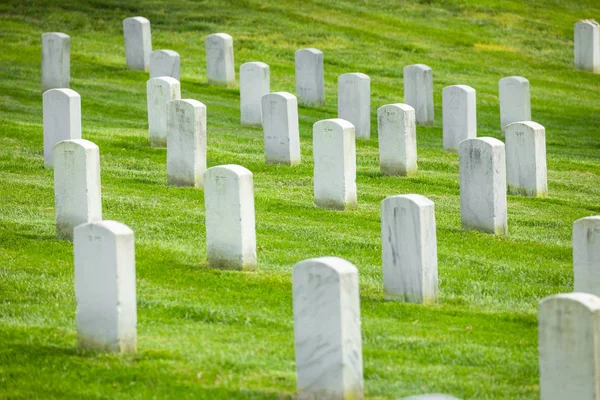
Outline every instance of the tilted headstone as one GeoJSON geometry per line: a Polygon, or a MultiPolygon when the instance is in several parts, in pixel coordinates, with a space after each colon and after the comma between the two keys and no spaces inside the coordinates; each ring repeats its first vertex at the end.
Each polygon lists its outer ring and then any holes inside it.
{"type": "Polygon", "coordinates": [[[296,97],[289,93],[281,92],[277,92],[268,94],[262,97],[262,109],[263,119],[265,155],[267,163],[278,164],[296,165],[300,163],[300,146],[298,116],[298,110],[296,97]]]}
{"type": "Polygon", "coordinates": [[[581,20],[575,24],[574,33],[574,63],[576,69],[584,70],[595,73],[600,73],[600,24],[593,20],[581,20]]]}
{"type": "Polygon", "coordinates": [[[600,299],[594,295],[585,293],[567,293],[547,297],[539,303],[538,317],[540,389],[540,400],[591,399],[600,399],[600,393],[600,327],[600,299]]]}
{"type": "Polygon", "coordinates": [[[438,287],[436,225],[434,207],[434,203],[426,197],[415,194],[391,196],[381,202],[381,223],[383,274],[384,288],[386,298],[413,303],[431,304],[437,302],[438,287]]]}
{"type": "Polygon", "coordinates": [[[80,225],[75,228],[74,241],[75,291],[77,304],[76,319],[78,344],[80,348],[121,353],[135,353],[137,333],[136,283],[134,237],[133,231],[124,224],[114,221],[98,221],[80,225]]]}
{"type": "Polygon", "coordinates": [[[487,137],[462,140],[459,146],[460,196],[461,221],[463,229],[472,229],[495,234],[508,234],[507,219],[507,200],[505,144],[495,138],[487,137]]]}
{"type": "Polygon", "coordinates": [[[406,104],[397,103],[399,104],[391,104],[380,107],[377,112],[378,116],[378,131],[380,163],[380,169],[383,174],[390,175],[411,176],[415,174],[417,170],[417,155],[416,132],[415,112],[414,108],[406,104]]]}
{"type": "Polygon", "coordinates": [[[350,122],[340,119],[329,119],[316,122],[313,126],[314,187],[314,195],[316,207],[342,210],[357,206],[356,169],[356,154],[354,126],[350,122]]]}
{"type": "Polygon", "coordinates": [[[530,90],[530,84],[528,80],[522,77],[516,76],[512,76],[503,78],[499,80],[499,97],[500,103],[501,125],[503,128],[510,123],[524,121],[531,121],[530,90]]]}
{"type": "Polygon", "coordinates": [[[542,197],[546,197],[548,192],[547,177],[546,152],[545,131],[544,127],[537,123],[529,121],[511,123],[504,128],[506,147],[507,180],[508,192],[512,194],[519,194],[527,196],[542,197]]]}
{"type": "Polygon", "coordinates": [[[173,77],[164,76],[150,79],[146,82],[147,94],[148,128],[150,144],[154,147],[165,147],[167,140],[167,129],[168,109],[167,105],[169,101],[181,99],[180,82],[173,77]]]}
{"type": "Polygon", "coordinates": [[[233,45],[233,40],[231,36],[225,33],[217,33],[207,36],[205,40],[207,73],[208,83],[212,85],[225,86],[235,86],[235,81],[234,52],[233,45]]]}
{"type": "Polygon", "coordinates": [[[54,182],[56,225],[57,238],[71,240],[73,236],[73,229],[80,224],[95,222],[102,219],[102,209],[99,154],[99,147],[92,142],[82,139],[61,141],[54,146],[54,182]]]}
{"type": "Polygon", "coordinates": [[[42,34],[42,76],[41,91],[44,92],[47,90],[55,88],[70,88],[70,38],[66,33],[52,32],[42,34]]]}
{"type": "Polygon", "coordinates": [[[261,101],[262,97],[270,93],[270,70],[268,65],[262,62],[246,62],[240,68],[240,100],[241,122],[244,125],[255,125],[260,126],[262,123],[262,106],[261,101]]]}
{"type": "Polygon", "coordinates": [[[54,166],[53,159],[54,146],[59,142],[65,140],[81,139],[82,135],[81,120],[81,98],[78,93],[70,89],[50,89],[43,93],[43,124],[44,146],[44,160],[45,166],[50,167],[54,166]]]}
{"type": "Polygon", "coordinates": [[[167,107],[168,111],[167,130],[167,176],[169,185],[182,186],[202,187],[204,174],[206,170],[206,108],[204,104],[198,101],[190,99],[181,99],[168,102],[167,107]]]}
{"type": "Polygon", "coordinates": [[[299,49],[295,53],[296,94],[301,105],[323,105],[325,101],[324,92],[324,73],[323,54],[320,50],[313,48],[299,49]]]}
{"type": "Polygon", "coordinates": [[[356,267],[346,260],[335,257],[321,257],[302,261],[293,266],[293,303],[297,389],[299,399],[363,399],[364,394],[361,329],[359,295],[358,272],[356,267]]]}
{"type": "Polygon", "coordinates": [[[149,20],[140,16],[127,18],[123,21],[126,61],[127,67],[132,70],[149,70],[150,55],[152,51],[152,46],[150,24],[149,20]]]}
{"type": "Polygon", "coordinates": [[[457,152],[459,143],[463,140],[477,137],[476,106],[476,91],[472,87],[465,85],[454,85],[445,87],[442,92],[443,114],[443,145],[446,150],[457,152]]]}
{"type": "Polygon", "coordinates": [[[210,168],[206,171],[204,195],[205,200],[206,232],[208,263],[210,268],[241,270],[254,270],[257,264],[254,197],[252,173],[247,169],[238,165],[223,165],[210,168]]]}
{"type": "Polygon", "coordinates": [[[355,128],[356,139],[369,139],[370,137],[370,77],[362,73],[348,73],[338,76],[338,118],[346,120],[353,124],[355,128]]]}
{"type": "Polygon", "coordinates": [[[600,216],[592,216],[576,220],[573,225],[572,242],[574,277],[574,291],[588,293],[600,296],[600,216]]]}
{"type": "Polygon", "coordinates": [[[163,76],[171,77],[179,81],[180,79],[180,54],[172,50],[157,50],[152,52],[151,51],[149,62],[150,78],[165,77],[163,76]]]}
{"type": "Polygon", "coordinates": [[[432,74],[432,70],[429,66],[422,64],[415,64],[404,67],[403,71],[404,89],[404,102],[415,109],[416,121],[418,125],[433,125],[434,121],[433,81],[432,74]]]}

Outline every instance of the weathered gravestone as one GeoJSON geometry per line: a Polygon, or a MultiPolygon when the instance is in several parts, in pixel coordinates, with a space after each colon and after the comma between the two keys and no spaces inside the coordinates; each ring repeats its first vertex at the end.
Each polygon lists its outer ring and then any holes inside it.
{"type": "Polygon", "coordinates": [[[381,202],[381,224],[384,291],[387,298],[413,303],[431,304],[436,302],[438,289],[436,226],[434,208],[434,203],[426,197],[415,194],[391,196],[381,202]]]}
{"type": "Polygon", "coordinates": [[[279,164],[296,165],[300,163],[300,146],[298,116],[298,110],[296,97],[289,93],[281,92],[277,92],[268,94],[262,97],[262,109],[264,133],[264,143],[266,163],[279,164]]]}
{"type": "Polygon", "coordinates": [[[499,96],[500,104],[501,124],[502,128],[511,123],[523,121],[531,121],[530,90],[530,84],[528,80],[519,76],[512,76],[499,79],[499,96]]]}
{"type": "Polygon", "coordinates": [[[225,33],[216,33],[206,37],[205,41],[206,55],[207,75],[209,84],[221,86],[230,87],[235,85],[235,76],[234,57],[233,40],[231,36],[225,33]]]}
{"type": "Polygon", "coordinates": [[[506,173],[505,147],[502,142],[494,138],[483,137],[463,140],[459,146],[460,198],[461,220],[463,229],[472,229],[495,234],[508,234],[507,220],[506,173]]]}
{"type": "Polygon", "coordinates": [[[167,126],[167,176],[169,185],[182,186],[202,187],[204,174],[206,170],[206,108],[204,104],[198,101],[190,99],[171,100],[167,104],[168,115],[167,126]]]}
{"type": "Polygon", "coordinates": [[[390,175],[411,176],[415,174],[417,170],[417,155],[416,134],[415,111],[413,107],[405,104],[398,103],[381,106],[377,111],[378,119],[378,129],[380,164],[380,169],[383,174],[390,175]]]}
{"type": "Polygon", "coordinates": [[[445,87],[442,92],[443,114],[443,145],[446,150],[457,152],[459,143],[463,140],[477,137],[476,106],[476,91],[472,87],[465,85],[454,85],[445,87]]]}
{"type": "Polygon", "coordinates": [[[295,54],[296,94],[301,105],[323,105],[325,101],[324,92],[324,74],[323,53],[319,50],[314,48],[298,49],[295,54]]]}
{"type": "Polygon", "coordinates": [[[255,214],[252,173],[240,165],[223,165],[210,168],[205,173],[205,194],[206,234],[208,262],[210,268],[241,270],[254,270],[257,263],[256,247],[255,214]]]}
{"type": "Polygon", "coordinates": [[[403,71],[404,89],[404,102],[415,109],[416,119],[417,124],[422,125],[433,125],[434,119],[433,85],[432,70],[429,66],[422,64],[415,64],[404,67],[403,71]]]}
{"type": "Polygon", "coordinates": [[[70,240],[73,238],[73,229],[78,225],[102,220],[102,207],[100,177],[99,148],[92,142],[82,139],[61,141],[54,146],[54,180],[56,228],[58,238],[70,240]]]}
{"type": "Polygon", "coordinates": [[[538,319],[540,386],[540,399],[545,400],[586,399],[600,399],[600,329],[600,299],[594,295],[585,293],[568,293],[547,297],[539,303],[538,319]]]}
{"type": "Polygon", "coordinates": [[[42,76],[41,91],[44,92],[47,90],[55,88],[70,88],[70,38],[66,33],[52,32],[42,34],[42,76]]]}
{"type": "Polygon", "coordinates": [[[362,73],[349,73],[338,76],[338,118],[346,120],[353,124],[355,128],[356,139],[370,139],[370,77],[362,73]]]}
{"type": "Polygon", "coordinates": [[[81,120],[81,98],[78,93],[70,89],[50,89],[43,93],[43,124],[44,146],[44,163],[46,167],[50,167],[54,166],[53,159],[54,146],[59,142],[65,140],[81,139],[82,135],[81,120]]]}
{"type": "Polygon", "coordinates": [[[262,107],[261,98],[270,93],[270,70],[268,65],[262,62],[246,62],[240,68],[240,101],[241,121],[242,125],[255,125],[260,126],[262,123],[262,107]]]}
{"type": "Polygon", "coordinates": [[[147,102],[149,134],[149,138],[151,146],[156,147],[165,147],[167,140],[167,131],[168,109],[167,105],[169,101],[181,99],[180,82],[174,78],[166,76],[153,78],[147,81],[147,102]]]}
{"type": "Polygon", "coordinates": [[[171,77],[179,81],[180,79],[180,54],[172,50],[155,50],[150,55],[149,62],[150,78],[165,77],[171,77]]]}
{"type": "Polygon", "coordinates": [[[576,69],[584,70],[595,73],[600,73],[600,24],[593,20],[581,20],[575,24],[574,33],[574,63],[576,69]]]}
{"type": "Polygon", "coordinates": [[[504,128],[506,147],[507,181],[509,193],[538,197],[546,197],[548,192],[547,178],[545,128],[537,123],[529,121],[511,123],[504,128]]]}
{"type": "Polygon", "coordinates": [[[114,221],[99,221],[80,225],[75,228],[74,241],[75,291],[77,306],[76,317],[78,344],[80,348],[121,353],[134,353],[136,349],[136,326],[137,322],[135,256],[133,231],[124,224],[114,221]]]}
{"type": "Polygon", "coordinates": [[[600,216],[592,216],[576,220],[573,225],[572,242],[574,277],[574,291],[589,293],[600,297],[600,216]]]}
{"type": "Polygon", "coordinates": [[[363,368],[358,275],[357,267],[345,260],[335,257],[322,257],[299,262],[293,268],[293,305],[298,398],[302,400],[315,399],[363,399],[363,368]]]}
{"type": "Polygon", "coordinates": [[[123,21],[124,39],[125,43],[126,63],[128,68],[134,70],[149,70],[150,55],[152,51],[152,46],[150,24],[149,20],[140,16],[127,18],[123,21]]]}
{"type": "Polygon", "coordinates": [[[347,208],[355,207],[357,203],[356,174],[356,155],[354,126],[350,122],[340,119],[329,119],[316,122],[313,126],[314,187],[314,193],[315,203],[318,207],[343,210],[347,208]]]}

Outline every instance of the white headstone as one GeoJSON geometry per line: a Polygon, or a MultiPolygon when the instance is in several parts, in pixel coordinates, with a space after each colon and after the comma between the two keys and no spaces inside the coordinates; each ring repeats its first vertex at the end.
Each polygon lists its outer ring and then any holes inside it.
{"type": "Polygon", "coordinates": [[[149,20],[140,16],[127,18],[123,22],[126,58],[126,63],[128,68],[134,70],[149,70],[149,65],[150,55],[152,51],[151,33],[149,20]]]}
{"type": "Polygon", "coordinates": [[[202,187],[204,174],[206,170],[206,108],[204,104],[198,101],[190,99],[181,99],[168,102],[167,107],[168,111],[167,130],[167,171],[168,185],[202,187]]]}
{"type": "Polygon", "coordinates": [[[295,53],[296,94],[301,105],[323,105],[325,101],[324,92],[324,75],[323,54],[320,50],[313,48],[299,49],[295,53]]]}
{"type": "Polygon", "coordinates": [[[254,199],[252,173],[244,167],[237,165],[223,165],[210,168],[205,173],[205,191],[206,239],[207,243],[208,263],[211,268],[242,270],[254,270],[257,264],[254,199]]]}
{"type": "Polygon", "coordinates": [[[179,81],[180,79],[180,54],[172,50],[156,50],[151,53],[149,61],[150,78],[154,78],[166,76],[171,77],[179,81]]]}
{"type": "Polygon", "coordinates": [[[546,197],[548,192],[547,177],[546,152],[545,131],[544,127],[537,123],[529,121],[511,123],[504,128],[506,147],[507,181],[509,194],[519,194],[527,196],[546,197]]]}
{"type": "Polygon", "coordinates": [[[432,76],[432,70],[429,66],[422,64],[415,64],[404,67],[403,71],[404,87],[404,102],[415,109],[417,125],[433,125],[434,121],[433,81],[432,76]]]}
{"type": "Polygon", "coordinates": [[[44,145],[44,162],[47,167],[53,167],[53,156],[54,146],[59,142],[65,140],[81,139],[82,135],[81,120],[81,98],[78,93],[70,89],[50,89],[43,93],[43,123],[44,145]]]}
{"type": "Polygon", "coordinates": [[[380,169],[383,174],[390,175],[411,176],[415,174],[417,170],[417,155],[416,132],[415,112],[414,108],[406,104],[397,103],[399,104],[391,104],[380,107],[377,112],[378,118],[378,129],[380,164],[380,169]]]}
{"type": "Polygon", "coordinates": [[[600,299],[594,295],[585,293],[568,293],[547,297],[540,302],[538,314],[540,389],[540,396],[541,400],[600,399],[600,329],[600,299]]]}
{"type": "Polygon", "coordinates": [[[370,77],[362,73],[348,73],[338,76],[338,118],[346,120],[352,123],[355,127],[356,139],[369,139],[370,137],[370,77]]]}
{"type": "Polygon", "coordinates": [[[358,272],[354,265],[343,259],[335,257],[323,257],[305,260],[296,264],[293,268],[293,305],[298,398],[302,400],[317,399],[363,399],[363,371],[358,272]]]}
{"type": "Polygon", "coordinates": [[[430,304],[437,302],[438,286],[436,226],[434,207],[434,203],[426,197],[415,194],[391,196],[381,202],[381,223],[382,245],[383,277],[385,294],[387,299],[395,299],[412,303],[430,304]]]}
{"type": "Polygon", "coordinates": [[[242,125],[255,125],[260,126],[262,123],[262,108],[261,101],[262,97],[270,93],[270,70],[267,64],[260,62],[246,62],[240,68],[240,99],[241,121],[242,125]]]}
{"type": "Polygon", "coordinates": [[[264,144],[266,160],[267,163],[278,164],[299,165],[300,161],[300,147],[297,100],[291,93],[279,92],[268,94],[262,97],[262,107],[264,134],[264,144]]]}
{"type": "Polygon", "coordinates": [[[463,229],[472,229],[495,234],[508,234],[507,220],[506,173],[505,144],[491,136],[464,140],[459,144],[460,197],[461,220],[463,229]]]}
{"type": "Polygon", "coordinates": [[[75,291],[77,306],[76,317],[78,344],[80,348],[122,353],[134,353],[136,350],[137,326],[135,255],[133,231],[124,224],[114,221],[99,221],[80,225],[75,228],[74,241],[75,291]]]}
{"type": "Polygon", "coordinates": [[[172,100],[176,100],[181,99],[180,82],[173,77],[163,76],[165,77],[152,78],[147,81],[147,101],[149,136],[151,146],[158,147],[165,147],[167,140],[167,120],[168,112],[167,103],[172,100]]]}
{"type": "Polygon", "coordinates": [[[501,125],[503,128],[507,125],[514,122],[527,121],[531,121],[530,92],[530,85],[528,80],[522,77],[516,76],[512,76],[503,78],[499,80],[499,97],[500,103],[501,125]]]}
{"type": "Polygon", "coordinates": [[[42,81],[41,88],[42,92],[55,88],[70,88],[70,38],[66,33],[53,32],[42,34],[42,81]]]}
{"type": "Polygon", "coordinates": [[[313,126],[314,187],[314,193],[315,203],[318,207],[343,210],[357,206],[356,169],[356,155],[354,126],[350,122],[340,119],[329,119],[316,122],[313,126]]]}
{"type": "Polygon", "coordinates": [[[102,209],[99,154],[99,147],[92,142],[82,139],[61,141],[54,146],[54,181],[56,224],[56,229],[58,238],[70,240],[73,238],[73,229],[80,224],[95,222],[102,220],[102,209]]]}
{"type": "Polygon", "coordinates": [[[581,20],[575,24],[574,33],[574,60],[575,68],[577,69],[589,71],[595,73],[600,73],[600,24],[593,20],[581,20]]]}
{"type": "Polygon", "coordinates": [[[442,92],[443,114],[443,145],[446,150],[457,152],[459,143],[463,140],[477,137],[476,106],[476,91],[472,87],[465,85],[454,85],[445,87],[442,92]]]}
{"type": "Polygon", "coordinates": [[[588,293],[600,296],[600,216],[592,216],[576,220],[573,225],[572,243],[574,278],[574,291],[588,293]]]}
{"type": "Polygon", "coordinates": [[[233,47],[233,40],[231,36],[225,33],[216,33],[206,37],[205,41],[206,53],[207,75],[209,84],[221,86],[235,86],[235,81],[234,52],[233,47]]]}

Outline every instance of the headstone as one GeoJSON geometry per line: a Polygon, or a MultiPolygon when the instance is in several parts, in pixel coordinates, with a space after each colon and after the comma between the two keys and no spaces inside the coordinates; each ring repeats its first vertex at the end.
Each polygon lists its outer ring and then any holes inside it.
{"type": "Polygon", "coordinates": [[[262,109],[264,133],[264,144],[266,160],[267,163],[276,164],[299,165],[300,161],[300,147],[297,100],[291,93],[279,92],[268,94],[262,97],[262,109]]]}
{"type": "Polygon", "coordinates": [[[436,226],[434,208],[434,203],[426,197],[415,194],[391,196],[381,202],[381,223],[383,274],[384,288],[386,298],[413,303],[431,304],[437,302],[438,286],[436,226]]]}
{"type": "Polygon", "coordinates": [[[528,80],[522,77],[516,76],[501,78],[499,84],[500,113],[501,115],[501,125],[503,128],[510,123],[524,121],[531,121],[530,92],[530,85],[528,80]]]}
{"type": "Polygon", "coordinates": [[[461,221],[463,229],[472,229],[495,234],[508,234],[507,220],[506,173],[505,146],[500,140],[489,137],[462,140],[459,146],[460,196],[461,221]]]}
{"type": "Polygon", "coordinates": [[[206,108],[204,104],[198,101],[190,99],[181,99],[168,102],[167,107],[168,111],[167,130],[167,171],[168,185],[202,187],[204,174],[206,170],[206,108]]]}
{"type": "Polygon", "coordinates": [[[210,168],[205,173],[205,194],[206,236],[209,267],[221,269],[246,270],[254,270],[257,264],[254,199],[252,173],[247,169],[238,165],[223,165],[210,168]]]}
{"type": "Polygon", "coordinates": [[[437,394],[429,394],[419,395],[402,398],[401,400],[460,400],[457,398],[449,395],[436,393],[437,394]]]}
{"type": "Polygon", "coordinates": [[[509,193],[538,197],[546,197],[548,192],[547,178],[545,130],[542,125],[531,121],[526,121],[522,122],[515,122],[508,125],[504,128],[506,147],[507,181],[509,193]]]}
{"type": "Polygon", "coordinates": [[[50,167],[54,166],[53,157],[54,146],[59,142],[65,140],[81,139],[82,135],[81,120],[81,98],[78,93],[70,89],[50,89],[43,93],[43,123],[44,145],[44,160],[45,166],[50,167]]]}
{"type": "Polygon", "coordinates": [[[70,38],[66,33],[53,32],[42,34],[42,81],[41,88],[42,92],[55,88],[70,88],[70,38]]]}
{"type": "Polygon", "coordinates": [[[163,76],[171,77],[179,81],[180,79],[180,54],[172,50],[156,50],[151,53],[149,61],[150,78],[165,77],[163,76]]]}
{"type": "Polygon", "coordinates": [[[149,20],[140,16],[125,19],[123,23],[126,58],[126,63],[128,68],[134,70],[149,70],[149,65],[150,55],[152,51],[151,33],[149,20]]]}
{"type": "Polygon", "coordinates": [[[151,146],[156,147],[165,147],[167,140],[167,122],[168,110],[167,105],[169,101],[181,99],[180,82],[173,77],[164,76],[151,79],[147,81],[147,103],[148,115],[149,137],[151,146]]]}
{"type": "Polygon", "coordinates": [[[233,40],[231,36],[225,33],[218,33],[207,36],[205,40],[208,83],[212,85],[225,86],[235,86],[235,81],[234,52],[233,47],[233,40]]]}
{"type": "Polygon", "coordinates": [[[348,73],[339,76],[338,81],[338,118],[346,120],[352,123],[355,127],[356,139],[370,139],[370,77],[362,73],[348,73]]]}
{"type": "Polygon", "coordinates": [[[417,173],[417,156],[416,133],[415,111],[413,107],[405,104],[398,103],[381,106],[377,111],[378,117],[378,129],[380,164],[380,169],[383,174],[390,175],[411,176],[417,173]]]}
{"type": "Polygon", "coordinates": [[[315,203],[317,207],[342,210],[355,207],[357,203],[356,172],[356,155],[354,126],[350,122],[340,119],[329,119],[316,122],[313,126],[314,187],[315,203]]]}
{"type": "Polygon", "coordinates": [[[295,53],[296,94],[301,105],[323,105],[325,101],[324,92],[324,75],[323,54],[320,50],[313,48],[299,49],[295,53]]]}
{"type": "Polygon", "coordinates": [[[343,259],[335,257],[324,257],[305,260],[296,264],[293,268],[293,306],[298,400],[319,399],[363,399],[364,394],[361,329],[359,295],[358,272],[354,265],[343,259]]]}
{"type": "Polygon", "coordinates": [[[255,125],[260,126],[262,123],[262,111],[261,100],[263,96],[270,93],[270,70],[267,64],[260,62],[246,62],[240,68],[240,99],[241,121],[242,125],[255,125]]]}
{"type": "Polygon", "coordinates": [[[593,20],[581,20],[575,24],[574,33],[574,60],[575,68],[577,69],[589,71],[595,73],[600,73],[600,24],[593,20]]]}
{"type": "Polygon", "coordinates": [[[476,106],[476,91],[472,87],[465,85],[452,85],[444,88],[442,92],[443,114],[443,145],[446,150],[457,152],[459,143],[463,140],[477,137],[476,106]]]}
{"type": "Polygon", "coordinates": [[[432,70],[429,66],[422,64],[415,64],[404,67],[403,71],[404,87],[404,102],[415,109],[417,125],[433,125],[434,121],[433,81],[432,76],[432,70]]]}
{"type": "Polygon", "coordinates": [[[547,297],[539,303],[538,319],[540,386],[540,399],[545,400],[588,399],[600,399],[600,393],[600,336],[600,299],[594,295],[585,293],[568,293],[547,297]]]}
{"type": "Polygon", "coordinates": [[[73,236],[73,229],[80,224],[95,222],[102,220],[102,207],[100,177],[99,148],[92,142],[82,139],[61,141],[54,146],[54,181],[56,224],[57,238],[71,240],[73,236]]]}
{"type": "Polygon", "coordinates": [[[134,353],[136,349],[136,326],[137,322],[135,256],[133,231],[124,224],[114,221],[99,221],[80,225],[75,228],[74,247],[75,281],[75,292],[77,304],[76,318],[78,346],[85,349],[122,353],[134,353]]]}
{"type": "Polygon", "coordinates": [[[574,291],[588,293],[600,296],[600,216],[592,216],[576,220],[573,225],[572,244],[574,275],[574,291]]]}

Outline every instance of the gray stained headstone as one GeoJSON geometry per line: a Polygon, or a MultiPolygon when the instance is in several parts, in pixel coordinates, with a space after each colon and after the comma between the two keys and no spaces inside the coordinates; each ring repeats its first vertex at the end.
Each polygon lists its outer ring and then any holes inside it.
{"type": "Polygon", "coordinates": [[[206,55],[207,75],[209,84],[228,87],[235,86],[235,75],[234,58],[233,39],[229,34],[223,33],[215,33],[206,37],[205,41],[206,55]]]}
{"type": "Polygon", "coordinates": [[[465,85],[455,85],[445,87],[442,92],[443,132],[443,148],[453,152],[457,152],[459,143],[463,140],[477,137],[476,106],[476,92],[472,87],[465,85]]]}
{"type": "Polygon", "coordinates": [[[600,216],[591,216],[576,220],[573,225],[572,240],[573,270],[574,268],[574,291],[589,293],[600,297],[600,216]]]}
{"type": "Polygon", "coordinates": [[[575,24],[574,33],[574,64],[576,69],[584,70],[595,73],[600,73],[600,24],[594,20],[581,20],[575,24]]]}
{"type": "Polygon", "coordinates": [[[383,174],[390,175],[411,176],[416,174],[417,170],[417,153],[416,132],[415,111],[413,107],[399,103],[395,104],[384,105],[377,110],[378,122],[379,156],[380,154],[380,169],[383,174]]]}
{"type": "Polygon", "coordinates": [[[355,127],[356,139],[364,139],[368,140],[370,137],[370,77],[362,73],[348,73],[338,76],[338,118],[346,120],[352,123],[355,127]]]}
{"type": "Polygon", "coordinates": [[[262,126],[262,97],[270,93],[270,70],[268,65],[262,62],[246,62],[240,68],[240,103],[241,125],[249,125],[262,126]]]}
{"type": "Polygon", "coordinates": [[[43,125],[44,147],[44,163],[46,167],[53,167],[54,164],[53,159],[54,146],[59,142],[65,140],[81,139],[82,135],[81,120],[81,98],[78,93],[70,89],[50,89],[43,93],[43,125]]]}
{"type": "Polygon", "coordinates": [[[519,76],[512,76],[499,79],[499,97],[500,105],[501,127],[503,128],[510,123],[524,121],[531,121],[530,90],[530,84],[527,79],[519,76]]]}
{"type": "Polygon", "coordinates": [[[171,77],[179,81],[180,79],[180,54],[172,50],[157,50],[150,53],[149,64],[150,78],[165,77],[171,77]]]}
{"type": "Polygon", "coordinates": [[[546,152],[545,131],[544,127],[537,123],[529,121],[511,123],[504,128],[506,147],[507,181],[508,191],[512,194],[539,197],[546,197],[548,192],[547,177],[546,152]]]}
{"type": "Polygon", "coordinates": [[[300,162],[300,146],[298,116],[298,109],[296,97],[289,93],[281,92],[277,92],[268,94],[262,97],[262,107],[264,134],[264,145],[266,162],[274,164],[298,165],[300,162]]]}
{"type": "Polygon", "coordinates": [[[433,125],[434,121],[433,79],[432,76],[432,70],[429,66],[422,64],[415,64],[404,67],[403,71],[404,89],[404,102],[415,109],[416,121],[418,125],[433,125]]]}
{"type": "Polygon", "coordinates": [[[146,71],[149,69],[150,55],[152,51],[152,46],[150,24],[149,20],[140,16],[127,18],[123,21],[124,39],[125,43],[126,63],[128,68],[132,70],[139,70],[146,71]]]}
{"type": "Polygon", "coordinates": [[[55,88],[70,88],[70,38],[67,34],[58,32],[50,32],[42,34],[42,76],[41,91],[44,92],[47,90],[55,88]]]}
{"type": "Polygon", "coordinates": [[[324,90],[324,73],[323,54],[320,50],[313,48],[308,48],[304,49],[298,49],[295,53],[296,94],[300,105],[323,105],[325,101],[324,90]]]}

